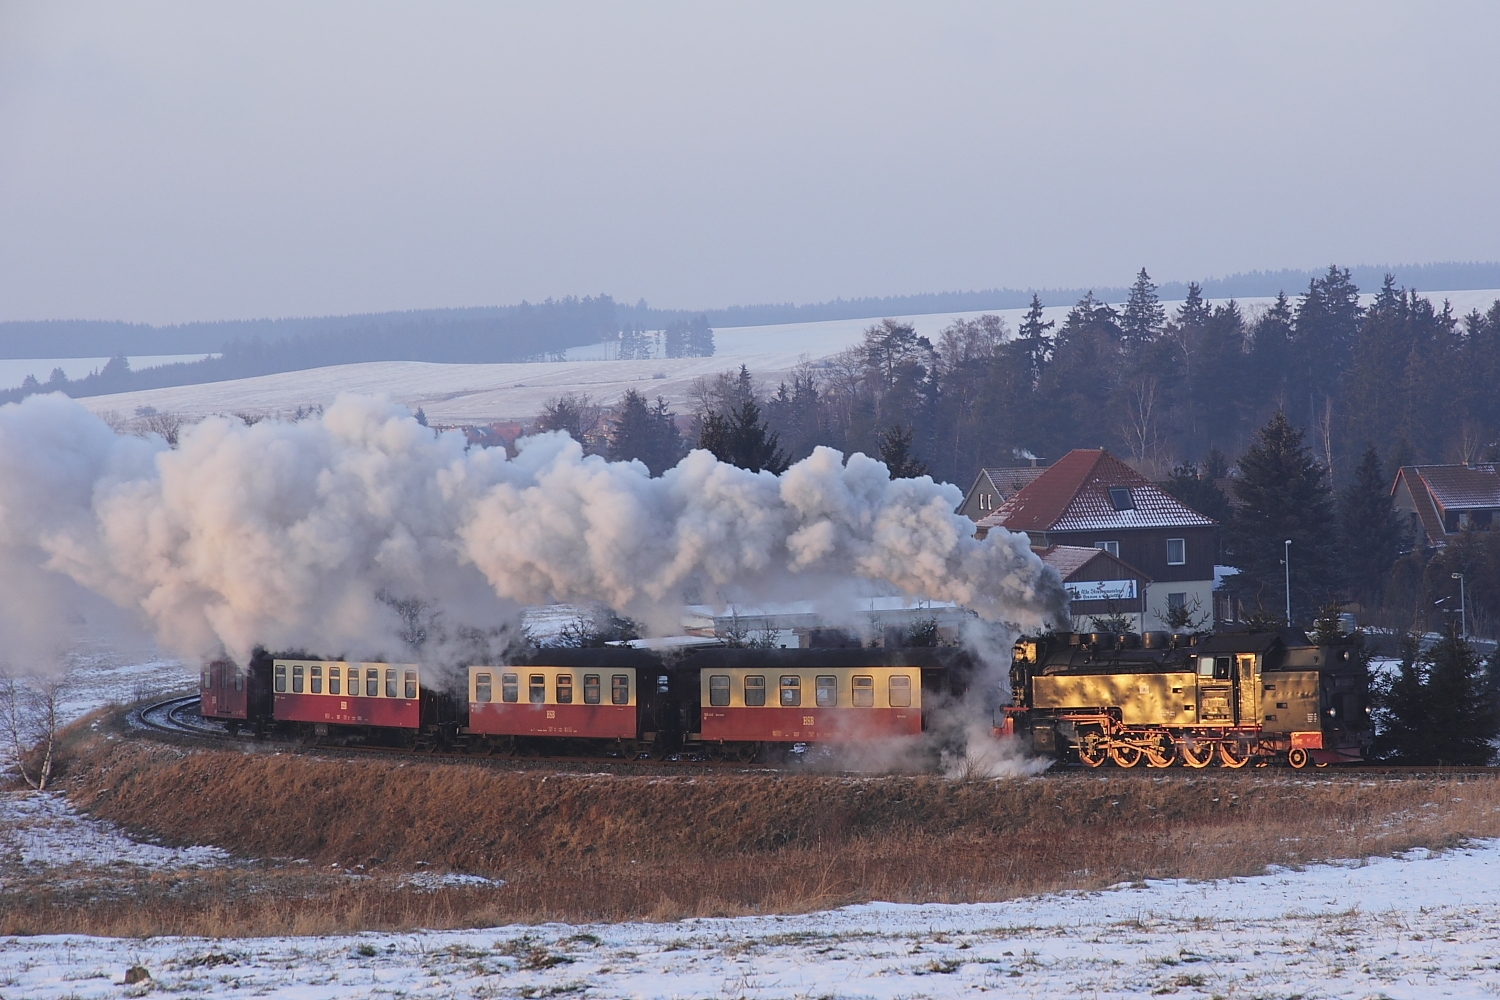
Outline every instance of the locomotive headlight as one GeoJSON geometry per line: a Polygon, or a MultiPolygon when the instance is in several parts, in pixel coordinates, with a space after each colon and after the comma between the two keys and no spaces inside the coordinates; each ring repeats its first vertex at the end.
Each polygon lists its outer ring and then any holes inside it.
{"type": "Polygon", "coordinates": [[[1326,714],[1330,717],[1336,717],[1337,712],[1335,707],[1331,707],[1327,709],[1326,714]]]}

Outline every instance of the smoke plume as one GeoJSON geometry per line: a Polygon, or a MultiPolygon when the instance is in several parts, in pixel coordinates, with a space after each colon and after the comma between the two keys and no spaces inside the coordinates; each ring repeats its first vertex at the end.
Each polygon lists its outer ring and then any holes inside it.
{"type": "Polygon", "coordinates": [[[987,619],[1034,627],[1054,620],[1066,604],[1058,579],[1030,551],[1024,537],[997,531],[976,542],[969,520],[954,514],[960,491],[923,479],[892,481],[879,461],[822,448],[780,476],[747,472],[696,451],[654,480],[640,462],[608,463],[559,433],[524,439],[514,460],[498,450],[469,450],[459,432],[435,434],[388,400],[344,395],[318,417],[295,422],[209,419],[181,432],[179,443],[119,435],[71,399],[38,395],[0,409],[0,569],[9,592],[25,594],[37,612],[0,639],[25,637],[39,648],[66,629],[67,617],[103,598],[145,624],[163,647],[189,659],[224,652],[242,660],[256,644],[352,654],[390,648],[399,625],[391,598],[421,600],[452,622],[490,628],[514,617],[519,604],[599,602],[665,629],[674,627],[686,592],[706,592],[734,600],[836,600],[864,580],[928,599],[958,601],[987,619]]]}

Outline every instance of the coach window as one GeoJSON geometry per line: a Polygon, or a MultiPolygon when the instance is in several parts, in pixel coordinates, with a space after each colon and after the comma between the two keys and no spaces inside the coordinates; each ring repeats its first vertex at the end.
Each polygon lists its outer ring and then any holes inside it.
{"type": "Polygon", "coordinates": [[[541,704],[545,703],[545,675],[541,674],[534,674],[529,676],[529,701],[533,704],[541,704]]]}
{"type": "Polygon", "coordinates": [[[557,704],[571,704],[573,700],[573,675],[569,673],[559,673],[556,678],[555,687],[557,704]]]}
{"type": "Polygon", "coordinates": [[[509,703],[518,703],[518,690],[519,686],[518,673],[506,672],[501,674],[501,692],[502,702],[509,703]]]}
{"type": "Polygon", "coordinates": [[[330,665],[328,672],[328,690],[330,695],[339,695],[341,692],[341,668],[336,665],[330,665]]]}
{"type": "Polygon", "coordinates": [[[629,675],[621,674],[612,675],[612,705],[628,705],[630,694],[630,680],[629,675]]]}
{"type": "Polygon", "coordinates": [[[479,703],[489,703],[492,699],[492,675],[488,673],[480,673],[475,675],[475,701],[479,703]]]}
{"type": "Polygon", "coordinates": [[[709,679],[709,702],[712,707],[727,707],[730,703],[730,677],[726,675],[711,675],[709,679]]]}
{"type": "Polygon", "coordinates": [[[201,681],[201,689],[206,690],[211,689],[211,668],[206,667],[202,670],[201,681]]]}
{"type": "Polygon", "coordinates": [[[377,668],[371,667],[366,669],[365,692],[366,697],[378,697],[379,693],[379,672],[377,668]]]}
{"type": "Polygon", "coordinates": [[[274,685],[276,693],[284,693],[286,690],[286,665],[277,663],[275,667],[275,680],[274,685]]]}
{"type": "Polygon", "coordinates": [[[593,674],[586,674],[583,678],[583,700],[585,704],[596,705],[600,703],[601,697],[601,680],[599,675],[593,674]]]}
{"type": "Polygon", "coordinates": [[[1186,561],[1185,556],[1185,540],[1181,538],[1168,538],[1166,542],[1167,556],[1167,564],[1173,566],[1184,565],[1186,561]]]}
{"type": "Polygon", "coordinates": [[[800,675],[781,675],[780,680],[780,705],[784,707],[795,707],[801,705],[800,680],[800,675]]]}
{"type": "Polygon", "coordinates": [[[889,706],[895,708],[906,708],[911,706],[911,679],[904,675],[894,675],[890,677],[888,686],[889,706]]]}
{"type": "Polygon", "coordinates": [[[766,702],[766,685],[764,676],[754,675],[744,677],[744,699],[746,707],[763,707],[766,702]]]}
{"type": "Polygon", "coordinates": [[[415,699],[418,695],[418,678],[416,670],[406,670],[404,676],[404,697],[407,699],[415,699]]]}
{"type": "Polygon", "coordinates": [[[860,676],[852,677],[852,702],[855,707],[874,707],[874,681],[872,676],[860,676]]]}
{"type": "Polygon", "coordinates": [[[237,667],[233,667],[234,681],[234,690],[241,691],[244,689],[244,675],[237,667]]]}
{"type": "Polygon", "coordinates": [[[292,671],[292,693],[303,693],[305,684],[304,681],[305,667],[303,664],[294,664],[292,671]]]}
{"type": "Polygon", "coordinates": [[[816,677],[815,699],[817,707],[833,707],[837,705],[838,697],[837,677],[832,675],[821,675],[816,677]]]}
{"type": "Polygon", "coordinates": [[[393,668],[385,668],[385,697],[390,698],[395,698],[398,696],[397,691],[397,671],[393,668]]]}
{"type": "Polygon", "coordinates": [[[322,669],[322,665],[313,665],[310,669],[310,692],[316,694],[321,694],[323,688],[322,669]]]}

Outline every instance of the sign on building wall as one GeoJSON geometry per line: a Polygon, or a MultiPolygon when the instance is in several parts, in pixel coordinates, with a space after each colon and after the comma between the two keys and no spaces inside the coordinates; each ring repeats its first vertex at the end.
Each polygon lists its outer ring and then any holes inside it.
{"type": "Polygon", "coordinates": [[[1070,582],[1065,582],[1064,586],[1073,601],[1111,601],[1132,600],[1137,597],[1137,582],[1134,578],[1123,580],[1105,580],[1070,582]]]}

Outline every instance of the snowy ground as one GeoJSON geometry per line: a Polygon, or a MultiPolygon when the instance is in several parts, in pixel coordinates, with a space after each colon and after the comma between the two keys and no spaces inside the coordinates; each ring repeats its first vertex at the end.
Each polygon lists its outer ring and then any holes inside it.
{"type": "Polygon", "coordinates": [[[321,938],[116,940],[75,937],[0,938],[0,996],[95,998],[157,993],[322,998],[389,996],[468,997],[955,997],[990,991],[1021,997],[1123,998],[1157,994],[1232,997],[1493,997],[1500,994],[1500,845],[1484,843],[1435,856],[1426,852],[1359,865],[1331,865],[1212,883],[1166,881],[991,904],[925,906],[873,904],[808,915],[579,926],[498,927],[480,931],[353,935],[321,938]],[[121,985],[127,967],[149,969],[151,982],[134,987],[121,985]]]}
{"type": "MultiPolygon", "coordinates": [[[[856,319],[715,330],[715,357],[629,361],[607,360],[607,344],[570,350],[566,361],[550,363],[454,365],[413,362],[380,362],[339,366],[246,379],[84,398],[81,402],[95,412],[130,416],[143,405],[195,418],[218,413],[288,414],[300,407],[330,404],[339,392],[382,393],[414,410],[421,406],[432,423],[467,424],[532,419],[548,398],[571,392],[585,392],[609,406],[631,387],[653,398],[661,394],[681,412],[695,380],[744,365],[772,387],[800,362],[818,362],[859,343],[863,331],[878,320],[856,319]]],[[[1449,299],[1460,316],[1472,308],[1487,309],[1500,295],[1500,289],[1426,293],[1436,302],[1449,299]]],[[[902,316],[923,335],[933,336],[957,318],[974,318],[980,312],[902,316]]],[[[1248,315],[1271,304],[1272,298],[1239,299],[1248,315]]],[[[1024,310],[996,310],[1014,332],[1024,310]]],[[[1061,322],[1069,307],[1046,308],[1046,318],[1061,322]]],[[[1178,303],[1164,303],[1170,312],[1178,303]]]]}
{"type": "Polygon", "coordinates": [[[128,866],[155,869],[213,868],[230,860],[227,852],[215,847],[170,848],[133,841],[111,824],[85,817],[74,811],[60,794],[0,793],[0,872],[14,864],[26,869],[72,867],[119,869],[128,866]]]}

